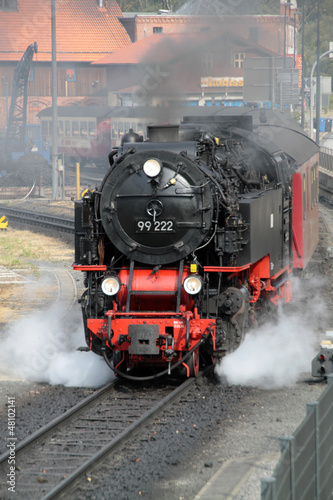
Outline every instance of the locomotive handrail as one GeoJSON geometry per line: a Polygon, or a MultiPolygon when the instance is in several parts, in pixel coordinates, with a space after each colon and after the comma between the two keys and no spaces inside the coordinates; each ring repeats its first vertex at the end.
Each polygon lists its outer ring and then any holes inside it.
{"type": "Polygon", "coordinates": [[[72,266],[73,270],[84,271],[105,271],[107,270],[107,266],[105,265],[81,265],[73,264],[72,266]]]}
{"type": "MultiPolygon", "coordinates": [[[[148,316],[152,317],[157,316],[155,317],[168,316],[183,316],[187,313],[186,311],[176,312],[149,311],[137,312],[138,311],[133,312],[111,311],[106,313],[106,317],[107,316],[109,315],[113,317],[118,316],[124,316],[133,317],[134,312],[135,313],[135,317],[144,317],[148,316]]],[[[193,314],[192,312],[189,313],[193,314]]]]}
{"type": "Polygon", "coordinates": [[[242,266],[237,267],[213,266],[204,266],[203,268],[205,272],[239,272],[247,269],[250,268],[251,264],[250,263],[242,266]]]}

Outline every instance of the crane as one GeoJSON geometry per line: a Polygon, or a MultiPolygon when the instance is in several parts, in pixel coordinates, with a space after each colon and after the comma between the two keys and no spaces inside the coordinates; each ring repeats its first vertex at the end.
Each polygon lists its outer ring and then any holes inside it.
{"type": "Polygon", "coordinates": [[[6,132],[2,149],[2,161],[7,167],[12,165],[25,155],[33,152],[41,155],[40,158],[49,162],[49,149],[48,144],[43,143],[39,125],[27,125],[27,114],[28,84],[29,76],[32,66],[33,57],[38,51],[38,47],[36,41],[28,46],[16,67],[14,72],[11,101],[8,117],[6,132]]]}

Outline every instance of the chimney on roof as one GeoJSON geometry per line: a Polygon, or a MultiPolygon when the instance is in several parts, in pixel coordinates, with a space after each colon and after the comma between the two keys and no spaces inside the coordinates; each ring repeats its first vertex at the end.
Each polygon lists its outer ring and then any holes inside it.
{"type": "Polygon", "coordinates": [[[99,6],[101,8],[103,8],[103,0],[98,0],[99,6]]]}

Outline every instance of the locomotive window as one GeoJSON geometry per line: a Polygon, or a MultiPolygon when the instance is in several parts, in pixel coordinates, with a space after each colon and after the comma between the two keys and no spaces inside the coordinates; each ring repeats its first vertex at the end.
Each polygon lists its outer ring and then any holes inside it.
{"type": "Polygon", "coordinates": [[[79,122],[75,120],[75,121],[72,122],[72,135],[75,136],[79,136],[79,122]]]}
{"type": "Polygon", "coordinates": [[[80,124],[80,133],[81,137],[87,137],[88,133],[87,126],[87,121],[81,121],[80,124]]]}
{"type": "Polygon", "coordinates": [[[63,121],[58,121],[58,136],[63,136],[64,133],[63,124],[64,126],[63,121]]]}
{"type": "Polygon", "coordinates": [[[43,136],[47,136],[48,134],[48,122],[44,120],[42,120],[41,123],[41,131],[43,136]]]}
{"type": "Polygon", "coordinates": [[[70,126],[70,122],[71,121],[67,120],[65,122],[65,136],[67,136],[67,137],[71,135],[70,126]]]}
{"type": "Polygon", "coordinates": [[[88,122],[89,136],[92,137],[96,137],[96,126],[94,121],[90,121],[88,122]]]}

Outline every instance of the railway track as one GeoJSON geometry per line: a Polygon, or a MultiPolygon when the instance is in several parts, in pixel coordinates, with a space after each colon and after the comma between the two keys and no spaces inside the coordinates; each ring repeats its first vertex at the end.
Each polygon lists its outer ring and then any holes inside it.
{"type": "MultiPolygon", "coordinates": [[[[180,385],[152,385],[147,388],[125,383],[117,379],[99,390],[53,421],[17,444],[15,437],[8,437],[8,451],[0,456],[0,475],[7,477],[11,459],[15,457],[15,475],[16,493],[23,492],[25,500],[69,498],[68,493],[76,482],[89,470],[97,466],[101,460],[116,450],[124,449],[131,437],[144,425],[148,423],[190,388],[196,379],[188,379],[180,385]]],[[[1,495],[2,499],[11,498],[12,492],[8,490],[1,495]]]]}
{"type": "Polygon", "coordinates": [[[0,210],[1,214],[6,216],[9,221],[14,221],[18,223],[48,229],[74,234],[74,220],[60,217],[51,216],[39,213],[31,212],[10,208],[6,206],[0,206],[0,210]]]}

